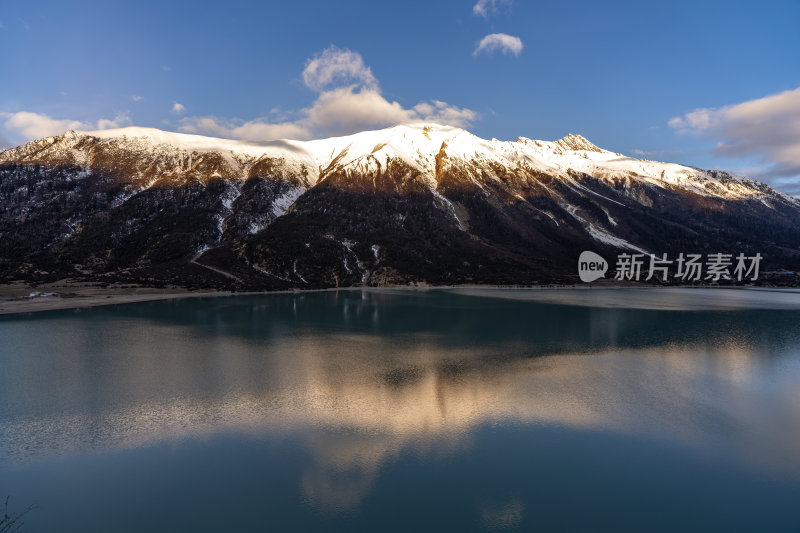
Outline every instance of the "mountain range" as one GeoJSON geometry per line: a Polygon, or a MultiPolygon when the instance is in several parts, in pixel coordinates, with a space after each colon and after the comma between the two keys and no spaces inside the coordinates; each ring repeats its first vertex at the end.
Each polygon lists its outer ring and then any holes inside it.
{"type": "Polygon", "coordinates": [[[599,148],[578,134],[552,142],[520,138],[512,142],[482,139],[462,129],[432,124],[412,124],[321,140],[256,143],[211,138],[136,127],[88,132],[71,131],[0,152],[0,282],[24,281],[31,284],[64,280],[136,285],[243,290],[267,290],[368,285],[520,284],[527,285],[578,283],[577,260],[582,250],[592,250],[611,262],[619,254],[739,253],[763,255],[761,282],[796,285],[794,271],[800,270],[800,201],[760,182],[722,172],[628,157],[599,148]]]}

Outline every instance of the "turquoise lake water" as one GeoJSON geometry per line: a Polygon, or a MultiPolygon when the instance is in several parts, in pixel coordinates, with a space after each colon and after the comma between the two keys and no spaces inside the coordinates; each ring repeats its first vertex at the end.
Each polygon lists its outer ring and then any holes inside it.
{"type": "Polygon", "coordinates": [[[771,531],[800,532],[800,293],[793,291],[669,289],[569,290],[460,289],[456,290],[357,290],[178,300],[0,317],[0,492],[12,511],[37,505],[25,518],[28,531],[771,531]]]}

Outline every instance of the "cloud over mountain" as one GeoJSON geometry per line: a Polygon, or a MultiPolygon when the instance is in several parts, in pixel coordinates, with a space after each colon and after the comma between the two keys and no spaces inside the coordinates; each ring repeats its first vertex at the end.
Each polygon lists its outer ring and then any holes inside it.
{"type": "MultiPolygon", "coordinates": [[[[285,138],[301,140],[336,135],[345,135],[364,130],[420,121],[430,121],[458,127],[469,127],[478,117],[477,112],[436,99],[422,101],[410,107],[385,97],[374,74],[358,52],[331,46],[307,59],[302,74],[303,84],[315,94],[315,99],[308,107],[250,119],[209,116],[184,116],[178,120],[178,128],[181,132],[252,141],[266,141],[285,138]]],[[[112,119],[101,119],[94,121],[71,119],[56,119],[44,114],[27,111],[12,112],[0,112],[0,118],[7,129],[19,133],[26,141],[60,134],[68,130],[96,130],[116,128],[131,125],[132,121],[128,114],[120,113],[112,119]]],[[[169,109],[173,115],[185,115],[188,109],[182,104],[174,100],[169,109]]],[[[133,95],[132,100],[141,101],[142,97],[133,95]]]]}
{"type": "Polygon", "coordinates": [[[189,133],[198,133],[254,141],[263,141],[285,138],[305,139],[334,135],[344,135],[364,130],[423,120],[437,122],[459,127],[469,126],[479,117],[475,111],[438,100],[421,101],[409,109],[396,101],[388,100],[382,93],[377,79],[358,52],[331,46],[307,60],[302,75],[305,86],[317,94],[315,101],[308,107],[294,113],[294,120],[274,122],[265,116],[250,120],[209,117],[188,117],[181,120],[180,130],[189,133]]]}
{"type": "Polygon", "coordinates": [[[781,93],[718,108],[700,108],[669,120],[669,126],[681,133],[691,133],[718,141],[713,151],[716,155],[728,157],[756,157],[766,166],[760,175],[765,178],[800,176],[800,87],[781,93]]]}
{"type": "Polygon", "coordinates": [[[45,114],[23,111],[12,113],[0,112],[0,117],[5,119],[4,126],[10,130],[18,132],[23,137],[28,140],[61,134],[68,130],[97,130],[123,127],[131,124],[131,118],[126,114],[119,114],[112,119],[100,119],[94,123],[83,121],[67,119],[55,119],[45,114]]]}

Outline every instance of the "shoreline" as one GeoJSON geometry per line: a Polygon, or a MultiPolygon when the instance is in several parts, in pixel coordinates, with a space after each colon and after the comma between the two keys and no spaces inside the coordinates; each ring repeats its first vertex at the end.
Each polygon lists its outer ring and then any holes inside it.
{"type": "Polygon", "coordinates": [[[51,311],[75,310],[114,305],[120,305],[145,302],[197,298],[206,298],[340,291],[365,290],[378,292],[399,291],[460,290],[532,290],[536,291],[559,290],[574,290],[583,291],[637,289],[722,289],[787,292],[797,292],[798,289],[789,287],[747,286],[676,286],[646,285],[570,285],[548,286],[469,285],[407,285],[372,287],[339,287],[320,289],[239,292],[225,291],[192,291],[175,287],[164,289],[142,287],[130,288],[106,288],[87,286],[82,287],[55,285],[35,288],[19,284],[0,285],[0,315],[23,315],[51,311]],[[32,292],[58,291],[55,289],[66,289],[62,295],[27,297],[32,292]]]}
{"type": "Polygon", "coordinates": [[[105,306],[164,300],[210,297],[232,296],[239,294],[255,294],[253,293],[238,293],[217,291],[201,292],[182,292],[166,290],[162,292],[130,293],[121,293],[110,290],[107,294],[97,293],[65,297],[57,296],[41,296],[33,298],[8,298],[0,299],[0,315],[21,315],[51,311],[84,309],[105,306]]]}

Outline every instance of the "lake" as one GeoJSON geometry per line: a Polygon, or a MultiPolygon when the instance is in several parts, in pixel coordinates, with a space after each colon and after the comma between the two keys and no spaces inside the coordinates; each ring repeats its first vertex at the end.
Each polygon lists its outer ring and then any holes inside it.
{"type": "Polygon", "coordinates": [[[625,531],[800,531],[800,292],[717,289],[462,289],[446,290],[354,290],[176,300],[0,317],[0,493],[14,512],[37,505],[25,518],[28,531],[625,531]]]}

